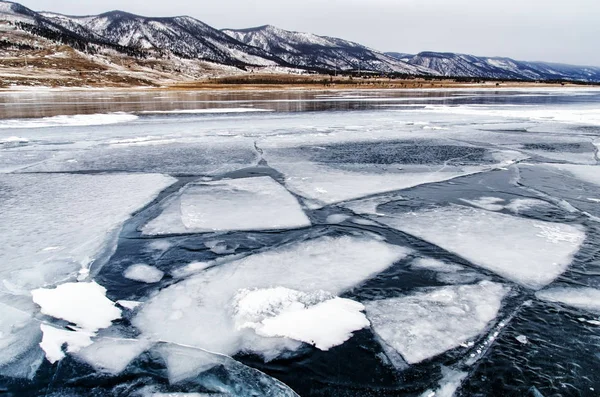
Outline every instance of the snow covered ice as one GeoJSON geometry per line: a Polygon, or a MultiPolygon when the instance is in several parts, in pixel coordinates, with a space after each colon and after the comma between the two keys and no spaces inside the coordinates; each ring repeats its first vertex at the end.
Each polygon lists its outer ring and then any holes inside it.
{"type": "Polygon", "coordinates": [[[129,278],[127,279],[148,283],[156,283],[160,281],[164,276],[164,272],[152,266],[147,265],[143,264],[136,264],[127,268],[124,273],[124,277],[129,278]]]}
{"type": "Polygon", "coordinates": [[[457,347],[482,333],[496,317],[502,301],[510,289],[500,284],[484,281],[479,284],[436,288],[419,292],[403,297],[369,302],[365,304],[368,317],[376,334],[381,341],[400,353],[408,363],[414,364],[435,356],[457,347]]]}
{"type": "Polygon", "coordinates": [[[544,301],[562,303],[569,306],[580,309],[600,313],[600,290],[594,288],[580,287],[555,287],[536,292],[536,297],[544,301]]]}
{"type": "Polygon", "coordinates": [[[167,204],[162,214],[143,228],[144,233],[152,235],[163,234],[239,230],[259,230],[300,228],[310,226],[310,221],[304,213],[297,200],[280,185],[269,177],[226,180],[188,185],[180,195],[167,204]]]}

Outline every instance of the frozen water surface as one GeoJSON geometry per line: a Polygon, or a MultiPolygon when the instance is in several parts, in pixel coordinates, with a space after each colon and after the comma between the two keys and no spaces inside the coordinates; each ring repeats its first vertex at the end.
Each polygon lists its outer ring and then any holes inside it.
{"type": "MultiPolygon", "coordinates": [[[[408,254],[409,250],[372,239],[345,236],[336,238],[326,237],[295,244],[258,254],[210,269],[161,291],[157,296],[144,305],[133,323],[142,330],[144,335],[153,339],[195,346],[229,355],[242,351],[254,351],[272,360],[284,350],[297,348],[298,344],[287,339],[262,337],[253,330],[236,326],[236,303],[235,298],[240,291],[255,288],[273,288],[282,287],[306,293],[324,291],[334,296],[374,276],[408,254]]],[[[279,318],[279,324],[272,324],[273,330],[289,321],[307,322],[307,327],[325,313],[339,317],[342,324],[333,324],[331,328],[346,327],[343,323],[348,316],[352,316],[351,323],[356,324],[355,318],[360,316],[360,305],[353,308],[345,302],[334,301],[326,306],[305,308],[296,319],[279,318]]],[[[275,336],[292,331],[270,332],[275,336]]],[[[299,339],[306,339],[301,335],[293,334],[299,339]]],[[[310,336],[315,337],[314,333],[320,331],[314,330],[310,336]]],[[[302,332],[298,328],[292,332],[302,332]]]]}
{"type": "Polygon", "coordinates": [[[304,213],[297,200],[279,184],[269,177],[237,179],[194,184],[187,186],[180,196],[167,205],[163,213],[144,227],[144,233],[154,235],[199,232],[239,230],[259,230],[301,228],[310,226],[310,221],[304,213]]]}
{"type": "Polygon", "coordinates": [[[496,317],[502,302],[509,289],[500,284],[485,281],[475,285],[445,287],[419,292],[403,297],[366,303],[367,316],[371,323],[374,331],[381,341],[399,352],[409,364],[414,364],[435,356],[457,347],[482,333],[496,317]]]}
{"type": "Polygon", "coordinates": [[[379,218],[380,222],[423,239],[455,253],[477,265],[492,271],[510,280],[531,288],[538,289],[550,283],[565,271],[580,248],[586,237],[585,229],[581,226],[539,221],[460,206],[449,206],[420,211],[395,214],[391,217],[379,218]]]}
{"type": "Polygon", "coordinates": [[[351,396],[594,395],[600,388],[596,350],[599,329],[598,262],[600,255],[599,89],[556,89],[296,91],[209,92],[0,92],[0,391],[11,395],[204,396],[351,396]]]}

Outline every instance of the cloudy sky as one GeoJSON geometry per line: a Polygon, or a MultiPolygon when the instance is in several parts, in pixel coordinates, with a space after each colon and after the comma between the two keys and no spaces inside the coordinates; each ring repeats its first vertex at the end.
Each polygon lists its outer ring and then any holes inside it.
{"type": "Polygon", "coordinates": [[[148,16],[165,16],[190,15],[217,28],[242,28],[271,24],[289,30],[304,31],[352,40],[380,50],[413,53],[427,50],[457,52],[489,56],[506,56],[524,60],[541,60],[600,66],[600,0],[432,0],[215,0],[209,1],[169,0],[132,0],[125,2],[121,0],[22,0],[23,4],[35,10],[46,10],[75,15],[94,14],[117,9],[148,16]]]}

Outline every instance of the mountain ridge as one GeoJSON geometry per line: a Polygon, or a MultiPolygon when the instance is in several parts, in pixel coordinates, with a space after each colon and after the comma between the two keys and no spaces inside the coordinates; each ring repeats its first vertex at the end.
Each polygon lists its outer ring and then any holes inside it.
{"type": "Polygon", "coordinates": [[[153,62],[163,71],[190,76],[202,75],[200,68],[205,66],[217,73],[219,68],[210,65],[221,65],[251,72],[264,70],[273,72],[298,73],[302,71],[334,74],[343,73],[356,75],[365,73],[404,77],[412,76],[528,81],[561,81],[600,82],[600,67],[571,65],[562,63],[518,61],[507,57],[484,57],[458,53],[426,51],[415,54],[396,52],[382,52],[355,42],[333,37],[286,30],[270,24],[242,29],[217,29],[193,17],[186,15],[171,17],[146,17],[120,10],[113,10],[97,15],[76,16],[59,14],[50,11],[36,12],[18,3],[0,0],[0,39],[13,57],[19,55],[19,48],[29,48],[33,42],[39,47],[68,45],[85,56],[100,54],[109,60],[102,61],[124,64],[118,57],[128,57],[128,65],[146,63],[142,67],[154,69],[153,62]],[[186,73],[190,63],[185,60],[195,62],[196,73],[186,73]]]}

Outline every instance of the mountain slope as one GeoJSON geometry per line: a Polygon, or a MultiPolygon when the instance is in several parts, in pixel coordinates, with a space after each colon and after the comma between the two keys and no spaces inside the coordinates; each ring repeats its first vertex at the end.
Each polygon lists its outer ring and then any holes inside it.
{"type": "Polygon", "coordinates": [[[394,72],[412,74],[437,74],[428,69],[417,65],[409,65],[404,62],[356,43],[336,38],[284,30],[270,25],[241,30],[225,29],[223,32],[240,41],[252,46],[258,47],[269,52],[295,66],[313,69],[330,70],[365,70],[381,72],[394,72]]]}
{"type": "Polygon", "coordinates": [[[75,31],[81,29],[92,32],[113,44],[149,51],[168,52],[183,58],[196,58],[229,65],[258,65],[262,66],[277,65],[284,63],[271,54],[263,50],[246,45],[211,27],[191,17],[155,18],[149,18],[135,15],[120,11],[113,11],[96,16],[74,17],[50,13],[41,13],[44,17],[65,28],[75,31]]]}
{"type": "Polygon", "coordinates": [[[575,80],[592,82],[600,80],[600,68],[594,67],[575,66],[540,62],[526,62],[500,57],[481,57],[463,54],[431,52],[422,52],[416,55],[409,55],[397,53],[386,53],[410,64],[432,69],[444,76],[521,80],[575,80]]]}

